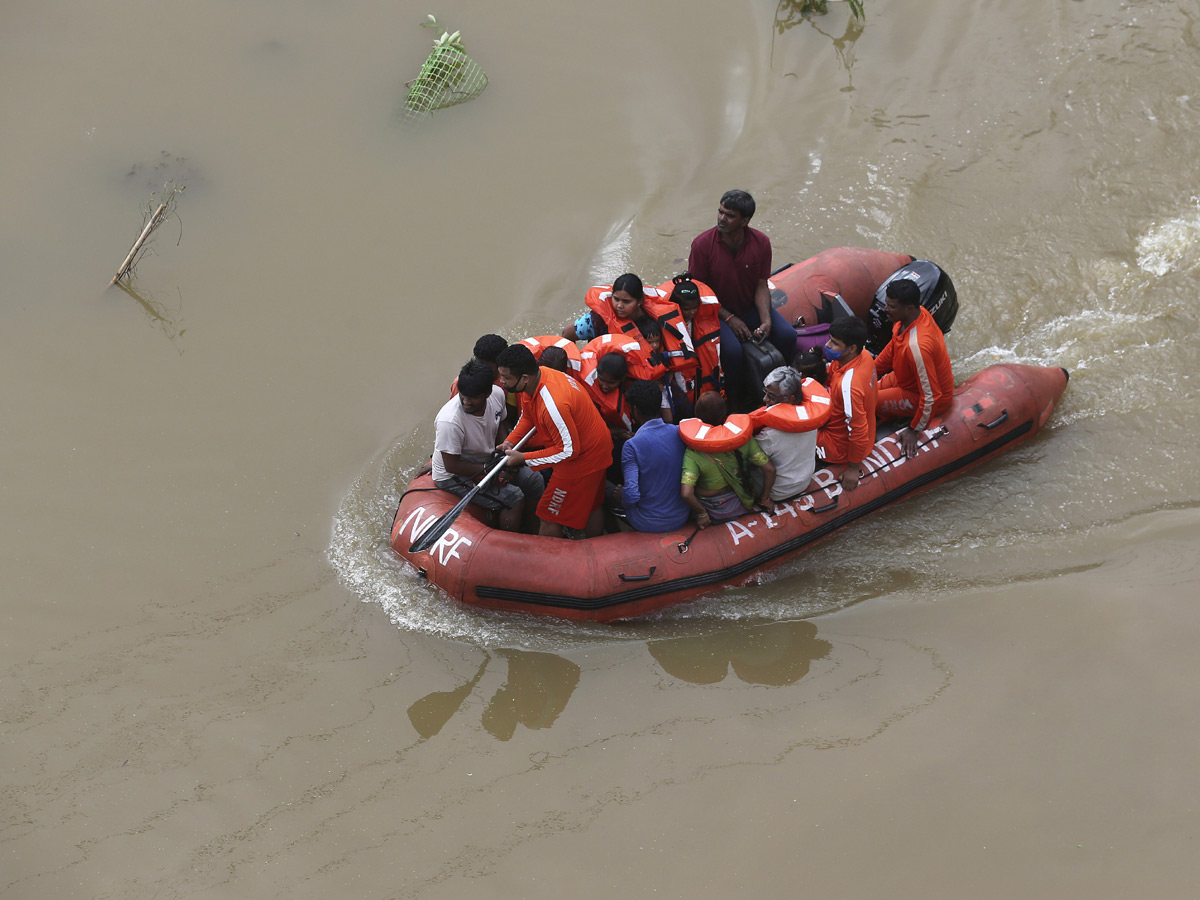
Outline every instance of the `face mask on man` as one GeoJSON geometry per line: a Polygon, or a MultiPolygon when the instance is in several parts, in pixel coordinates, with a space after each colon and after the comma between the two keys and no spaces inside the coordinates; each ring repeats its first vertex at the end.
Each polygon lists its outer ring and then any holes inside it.
{"type": "Polygon", "coordinates": [[[845,351],[835,351],[826,344],[823,348],[824,357],[827,361],[834,362],[839,362],[844,354],[845,351]]]}

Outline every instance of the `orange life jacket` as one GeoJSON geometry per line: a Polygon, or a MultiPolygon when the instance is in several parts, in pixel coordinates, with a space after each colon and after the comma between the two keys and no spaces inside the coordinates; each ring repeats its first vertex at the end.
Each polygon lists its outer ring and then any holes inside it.
{"type": "Polygon", "coordinates": [[[578,344],[557,334],[525,338],[520,342],[530,349],[536,360],[540,361],[543,351],[550,347],[559,347],[567,353],[567,373],[578,380],[581,376],[582,361],[578,344]]]}
{"type": "Polygon", "coordinates": [[[664,375],[673,351],[677,351],[683,338],[680,331],[683,327],[682,318],[677,306],[659,289],[654,287],[643,287],[643,309],[645,314],[658,322],[662,333],[663,348],[661,354],[650,346],[633,320],[618,318],[612,308],[610,300],[612,293],[611,285],[591,287],[585,297],[585,304],[604,321],[611,335],[636,341],[641,345],[644,357],[653,364],[661,367],[664,375]]]}
{"type": "Polygon", "coordinates": [[[768,426],[784,432],[795,433],[808,431],[820,428],[830,418],[832,407],[830,395],[827,389],[814,379],[806,378],[802,384],[802,395],[804,399],[801,404],[779,403],[754,410],[749,414],[754,430],[768,426]]]}
{"type": "Polygon", "coordinates": [[[609,333],[595,338],[580,349],[581,365],[581,377],[585,379],[590,371],[594,380],[594,371],[600,357],[617,351],[626,359],[629,378],[657,381],[668,372],[664,364],[653,362],[646,352],[649,348],[644,341],[622,335],[609,333]]]}
{"type": "Polygon", "coordinates": [[[697,418],[686,419],[678,424],[680,436],[687,447],[707,453],[717,453],[737,449],[745,445],[754,436],[749,414],[733,414],[728,416],[724,424],[719,426],[709,426],[697,418]]]}
{"type": "Polygon", "coordinates": [[[598,381],[598,367],[600,358],[610,353],[618,353],[626,359],[628,373],[627,378],[654,380],[661,377],[666,372],[663,366],[654,366],[647,361],[638,342],[618,335],[606,334],[598,337],[587,343],[580,352],[581,360],[580,380],[607,423],[610,427],[632,431],[634,426],[624,397],[624,385],[607,394],[600,389],[598,381]]]}
{"type": "MultiPolygon", "coordinates": [[[[682,332],[676,348],[664,342],[664,352],[669,368],[682,374],[688,387],[689,399],[694,403],[700,393],[721,390],[719,301],[714,291],[704,283],[688,277],[688,272],[660,285],[657,290],[667,298],[669,305],[678,310],[678,306],[670,301],[675,285],[682,280],[693,280],[700,292],[700,304],[689,330],[680,312],[677,322],[671,322],[678,332],[682,332]]],[[[660,320],[665,339],[667,328],[660,320]]]]}

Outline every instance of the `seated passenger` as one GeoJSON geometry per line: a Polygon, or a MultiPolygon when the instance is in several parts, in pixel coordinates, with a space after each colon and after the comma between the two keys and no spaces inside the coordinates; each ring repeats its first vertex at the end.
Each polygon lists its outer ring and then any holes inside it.
{"type": "Polygon", "coordinates": [[[745,380],[743,342],[765,339],[777,347],[786,363],[791,363],[795,351],[796,333],[794,327],[772,306],[769,279],[771,271],[772,248],[769,237],[748,225],[757,208],[752,195],[742,190],[730,190],[721,195],[716,226],[698,235],[692,242],[687,269],[693,276],[711,287],[720,301],[721,335],[720,339],[721,367],[725,381],[724,388],[732,403],[743,400],[745,380]]]}
{"type": "Polygon", "coordinates": [[[933,416],[939,415],[949,408],[954,396],[954,379],[943,333],[930,312],[921,305],[919,289],[913,281],[903,278],[888,283],[886,290],[887,312],[893,323],[893,336],[875,361],[875,370],[879,383],[877,414],[880,419],[908,419],[908,425],[897,433],[906,456],[912,459],[917,453],[919,435],[928,425],[933,416]]]}
{"type": "Polygon", "coordinates": [[[625,403],[624,394],[625,383],[629,373],[627,358],[619,352],[614,351],[605,354],[594,360],[590,358],[585,359],[582,380],[593,402],[599,410],[611,432],[615,443],[626,440],[632,436],[633,423],[625,403]]]}
{"type": "Polygon", "coordinates": [[[696,400],[697,418],[685,420],[679,427],[686,445],[681,480],[681,496],[696,514],[698,526],[704,528],[713,523],[735,518],[755,508],[770,510],[770,496],[775,478],[775,468],[752,434],[749,417],[743,414],[726,417],[726,399],[718,393],[708,391],[696,400]],[[756,492],[752,470],[755,466],[762,470],[762,487],[756,492]]]}
{"type": "Polygon", "coordinates": [[[498,379],[498,368],[496,361],[498,356],[508,345],[507,339],[495,334],[487,334],[480,337],[476,342],[473,349],[473,358],[487,365],[491,371],[494,379],[498,379]]]}
{"type": "Polygon", "coordinates": [[[793,368],[785,366],[771,370],[764,379],[764,400],[766,404],[750,414],[757,441],[775,466],[776,478],[769,497],[776,502],[792,498],[806,491],[816,467],[817,429],[830,417],[829,393],[817,382],[805,379],[793,368]]]}
{"type": "Polygon", "coordinates": [[[671,369],[663,352],[664,345],[662,329],[656,320],[646,317],[639,325],[639,329],[652,351],[650,362],[662,365],[668,369],[661,378],[655,382],[660,385],[663,401],[660,407],[662,418],[668,423],[690,416],[693,409],[689,394],[689,384],[682,371],[671,369]]]}
{"type": "Polygon", "coordinates": [[[845,316],[831,322],[825,355],[828,360],[829,391],[831,399],[831,414],[826,424],[818,430],[818,457],[828,466],[845,466],[838,479],[848,491],[856,488],[862,475],[861,464],[874,448],[876,432],[876,407],[878,391],[873,358],[864,348],[867,337],[867,326],[858,318],[845,316]]]}
{"type": "MultiPolygon", "coordinates": [[[[499,353],[508,346],[506,339],[496,334],[487,334],[480,337],[474,345],[472,359],[489,367],[493,374],[494,382],[498,377],[498,370],[495,360],[499,353]]],[[[457,378],[451,385],[450,394],[452,398],[457,392],[457,378]]]]}
{"type": "Polygon", "coordinates": [[[657,289],[651,288],[652,294],[648,293],[639,277],[631,272],[618,277],[611,286],[600,286],[589,289],[585,298],[589,310],[563,329],[562,334],[570,340],[590,341],[601,335],[610,333],[623,336],[640,337],[636,326],[648,316],[643,304],[649,296],[657,297],[657,289]]]}
{"type": "MultiPolygon", "coordinates": [[[[478,339],[474,346],[472,359],[486,365],[493,374],[493,382],[498,384],[498,368],[495,361],[499,353],[508,347],[507,341],[501,336],[494,334],[485,334],[478,339]]],[[[515,423],[518,415],[516,396],[506,392],[506,414],[505,421],[509,429],[515,423]]],[[[457,378],[452,383],[450,389],[450,397],[456,396],[458,390],[457,378]]]]}
{"type": "Polygon", "coordinates": [[[520,342],[529,348],[538,363],[576,378],[580,378],[581,361],[580,348],[575,342],[558,335],[544,335],[525,338],[520,342]],[[549,350],[551,354],[543,359],[543,355],[549,350]]]}
{"type": "MultiPolygon", "coordinates": [[[[493,383],[493,374],[486,364],[473,359],[461,368],[457,381],[459,393],[447,402],[436,416],[432,470],[434,482],[441,489],[460,497],[465,496],[494,465],[492,456],[497,444],[498,431],[505,417],[505,390],[493,383]]],[[[533,522],[532,511],[543,490],[542,478],[524,466],[504,470],[474,496],[472,504],[488,510],[499,510],[498,523],[502,530],[520,531],[524,512],[530,510],[529,523],[533,522]],[[507,482],[499,480],[507,472],[507,482]]]]}
{"type": "Polygon", "coordinates": [[[567,351],[559,347],[552,346],[545,349],[542,354],[538,364],[566,374],[570,374],[568,364],[569,360],[567,351]]]}
{"type": "MultiPolygon", "coordinates": [[[[664,351],[667,364],[674,374],[682,378],[686,387],[688,406],[692,404],[701,392],[721,390],[720,349],[721,322],[718,317],[719,301],[708,286],[691,279],[690,273],[685,273],[658,287],[660,291],[667,295],[679,311],[681,320],[678,326],[680,338],[676,346],[667,346],[664,351]]],[[[677,418],[692,415],[690,410],[677,418]]]]}
{"type": "Polygon", "coordinates": [[[822,347],[815,347],[808,350],[798,351],[793,360],[792,367],[804,377],[813,379],[823,386],[828,387],[828,377],[825,358],[822,347]]]}
{"type": "Polygon", "coordinates": [[[627,399],[637,430],[625,444],[621,452],[624,486],[621,490],[621,502],[630,525],[637,531],[659,533],[681,528],[689,518],[689,507],[681,495],[680,482],[685,447],[676,426],[664,422],[661,417],[661,392],[655,383],[636,379],[628,386],[627,399]]]}

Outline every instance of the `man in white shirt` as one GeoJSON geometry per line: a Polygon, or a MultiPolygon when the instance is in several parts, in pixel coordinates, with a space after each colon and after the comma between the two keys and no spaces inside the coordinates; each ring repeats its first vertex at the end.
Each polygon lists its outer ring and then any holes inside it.
{"type": "MultiPolygon", "coordinates": [[[[795,433],[771,427],[756,427],[755,437],[776,468],[776,478],[770,494],[772,501],[780,501],[794,497],[806,490],[815,471],[817,435],[816,429],[795,433]]],[[[768,407],[782,403],[798,404],[803,402],[803,376],[793,368],[784,366],[774,369],[764,379],[764,401],[768,407]]]]}
{"type": "MultiPolygon", "coordinates": [[[[486,364],[473,360],[462,367],[457,380],[458,394],[447,402],[436,416],[432,471],[434,483],[440,488],[461,497],[466,495],[495,464],[492,455],[497,445],[498,431],[506,415],[505,389],[493,383],[494,375],[486,364]]],[[[520,531],[525,508],[532,510],[543,492],[544,484],[540,476],[525,466],[503,469],[501,474],[475,495],[471,503],[487,510],[498,510],[498,525],[503,530],[520,531]]]]}

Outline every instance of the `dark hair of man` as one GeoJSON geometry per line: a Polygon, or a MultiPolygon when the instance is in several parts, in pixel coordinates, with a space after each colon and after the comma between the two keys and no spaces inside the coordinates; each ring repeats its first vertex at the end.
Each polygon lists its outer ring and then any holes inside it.
{"type": "Polygon", "coordinates": [[[898,278],[888,283],[886,290],[886,296],[896,300],[903,306],[920,306],[920,291],[916,283],[907,278],[898,278]]]}
{"type": "Polygon", "coordinates": [[[631,273],[621,274],[613,283],[612,290],[614,293],[618,291],[623,291],[640,301],[644,299],[644,287],[642,281],[637,275],[631,273]]]}
{"type": "Polygon", "coordinates": [[[714,391],[702,393],[696,401],[694,409],[697,418],[709,426],[719,426],[725,423],[727,415],[727,406],[724,396],[714,391]]]}
{"type": "Polygon", "coordinates": [[[485,334],[476,341],[473,351],[475,359],[485,362],[494,363],[497,357],[508,345],[507,339],[495,334],[485,334]]]}
{"type": "Polygon", "coordinates": [[[494,385],[494,377],[491,369],[487,364],[473,358],[461,367],[457,381],[458,394],[471,398],[483,397],[489,395],[494,385]]]}
{"type": "Polygon", "coordinates": [[[661,327],[657,320],[648,316],[638,322],[638,328],[643,337],[648,340],[654,338],[661,338],[662,332],[661,327]]]}
{"type": "Polygon", "coordinates": [[[624,379],[628,374],[628,364],[624,355],[618,352],[611,352],[603,355],[597,363],[597,373],[611,379],[624,379]]]}
{"type": "Polygon", "coordinates": [[[563,348],[555,346],[551,346],[544,349],[540,357],[539,362],[541,366],[550,368],[565,373],[567,372],[569,359],[567,353],[563,348]]]}
{"type": "Polygon", "coordinates": [[[506,368],[514,376],[533,375],[538,371],[538,364],[530,349],[525,344],[517,343],[509,346],[499,353],[495,361],[498,368],[506,368]]]}
{"type": "Polygon", "coordinates": [[[734,189],[724,193],[720,200],[720,205],[736,212],[747,220],[752,217],[756,209],[756,204],[752,196],[746,191],[734,189]]]}
{"type": "Polygon", "coordinates": [[[856,317],[845,316],[834,319],[831,324],[829,332],[830,336],[840,341],[848,346],[852,345],[856,346],[861,350],[865,345],[867,338],[867,329],[865,323],[856,317]]]}
{"type": "Polygon", "coordinates": [[[630,407],[638,416],[641,421],[647,421],[661,416],[662,391],[658,385],[651,381],[638,379],[631,382],[626,391],[626,399],[630,407]]]}

